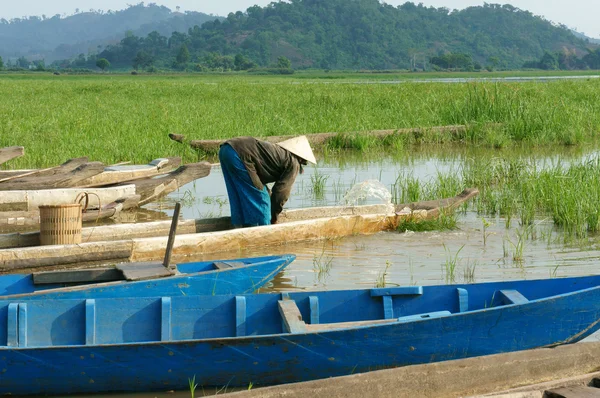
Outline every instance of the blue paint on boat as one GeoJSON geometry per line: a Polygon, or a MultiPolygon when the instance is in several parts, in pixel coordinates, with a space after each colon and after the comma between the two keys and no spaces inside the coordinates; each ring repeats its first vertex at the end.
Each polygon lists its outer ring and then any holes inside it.
{"type": "Polygon", "coordinates": [[[10,298],[24,300],[78,298],[152,297],[161,296],[238,294],[251,293],[265,284],[295,259],[295,255],[288,254],[279,256],[267,256],[230,260],[226,260],[230,263],[243,263],[243,266],[224,269],[217,269],[214,261],[182,263],[177,265],[179,275],[140,281],[122,281],[91,284],[83,284],[67,287],[61,284],[35,285],[32,274],[15,274],[0,276],[0,300],[10,298]]]}
{"type": "Polygon", "coordinates": [[[59,394],[113,391],[160,391],[188,388],[188,379],[194,377],[199,386],[239,386],[276,384],[330,377],[385,368],[521,350],[577,342],[600,328],[600,276],[421,287],[423,291],[384,291],[377,289],[297,292],[239,295],[33,300],[0,300],[0,394],[59,394]],[[284,328],[294,321],[305,330],[292,334],[284,328]],[[390,300],[383,297],[391,297],[391,310],[396,318],[385,320],[390,300]]]}

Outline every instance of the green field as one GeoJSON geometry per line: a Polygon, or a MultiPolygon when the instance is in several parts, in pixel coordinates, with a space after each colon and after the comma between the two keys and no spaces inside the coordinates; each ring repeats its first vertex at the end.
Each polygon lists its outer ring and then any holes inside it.
{"type": "MultiPolygon", "coordinates": [[[[107,163],[127,161],[142,163],[163,156],[182,156],[185,162],[195,161],[199,156],[189,147],[171,141],[166,134],[172,132],[182,134],[191,139],[211,139],[245,135],[262,136],[330,132],[341,132],[466,124],[470,126],[465,134],[457,137],[410,137],[395,148],[418,142],[444,143],[451,139],[478,145],[502,147],[524,142],[536,145],[571,145],[594,141],[600,130],[600,78],[544,82],[487,82],[453,83],[350,84],[354,78],[371,79],[358,73],[348,75],[346,79],[320,79],[321,75],[280,77],[229,75],[93,75],[81,76],[38,74],[0,74],[0,147],[19,145],[26,147],[26,155],[5,165],[12,168],[53,166],[70,158],[82,156],[107,163]]],[[[364,148],[381,144],[367,141],[358,143],[357,147],[364,148]]],[[[462,74],[442,74],[446,77],[466,77],[462,74]]],[[[394,74],[378,74],[389,80],[394,74]]],[[[419,73],[420,78],[434,77],[419,73]]]]}

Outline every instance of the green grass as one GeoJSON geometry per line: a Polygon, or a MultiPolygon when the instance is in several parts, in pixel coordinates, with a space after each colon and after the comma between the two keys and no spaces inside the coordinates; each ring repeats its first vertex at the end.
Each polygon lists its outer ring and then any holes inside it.
{"type": "MultiPolygon", "coordinates": [[[[337,139],[340,143],[363,151],[384,146],[403,152],[414,145],[459,143],[496,147],[504,147],[521,143],[536,145],[577,145],[595,139],[600,128],[600,79],[569,81],[506,83],[467,83],[337,84],[334,78],[322,85],[323,79],[304,79],[302,74],[286,77],[255,77],[239,75],[126,75],[54,76],[47,74],[1,74],[0,79],[0,146],[25,145],[27,155],[4,166],[16,168],[53,166],[73,157],[84,156],[107,163],[126,161],[140,164],[163,156],[182,156],[185,162],[196,161],[199,154],[187,146],[171,141],[166,134],[173,132],[184,135],[189,139],[214,139],[245,135],[260,136],[332,132],[346,133],[358,131],[468,124],[469,128],[461,134],[419,133],[379,141],[362,135],[340,134],[337,139]]],[[[325,148],[315,148],[319,153],[325,148]]]]}

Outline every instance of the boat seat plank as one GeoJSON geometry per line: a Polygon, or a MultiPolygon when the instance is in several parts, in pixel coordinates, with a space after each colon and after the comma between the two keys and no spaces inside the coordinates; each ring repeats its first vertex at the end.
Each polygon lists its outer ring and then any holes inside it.
{"type": "Polygon", "coordinates": [[[413,315],[401,317],[396,320],[401,323],[412,322],[419,320],[437,318],[450,315],[452,314],[448,311],[435,311],[437,312],[433,312],[413,315]]]}
{"type": "Polygon", "coordinates": [[[92,283],[115,281],[124,280],[123,274],[120,270],[110,267],[112,268],[101,268],[78,270],[50,271],[33,273],[33,281],[34,285],[69,283],[81,283],[88,282],[92,283]]]}
{"type": "Polygon", "coordinates": [[[595,387],[587,386],[580,386],[566,386],[544,391],[544,397],[547,398],[596,398],[600,397],[600,389],[595,387]]]}
{"type": "Polygon", "coordinates": [[[375,288],[370,291],[372,297],[385,296],[389,296],[412,295],[423,295],[423,290],[422,286],[400,286],[402,287],[382,288],[375,288]]]}
{"type": "Polygon", "coordinates": [[[94,299],[85,299],[85,317],[86,327],[85,331],[86,335],[86,345],[92,345],[96,344],[96,303],[94,299]]]}
{"type": "Polygon", "coordinates": [[[459,312],[464,312],[468,311],[468,292],[466,289],[462,288],[457,288],[457,291],[459,303],[459,312]]]}
{"type": "Polygon", "coordinates": [[[282,317],[284,324],[284,330],[290,333],[298,333],[326,331],[330,330],[357,327],[384,324],[412,322],[411,321],[435,318],[451,315],[450,311],[440,311],[413,315],[390,319],[385,319],[358,321],[330,323],[326,324],[306,324],[303,320],[299,308],[293,299],[284,299],[278,301],[279,311],[282,317]]]}
{"type": "Polygon", "coordinates": [[[172,319],[172,314],[171,297],[162,297],[161,300],[161,341],[172,341],[172,329],[171,325],[172,319]]]}
{"type": "Polygon", "coordinates": [[[235,262],[217,261],[219,262],[214,262],[214,265],[216,269],[228,269],[242,267],[245,265],[243,262],[235,262]]]}
{"type": "Polygon", "coordinates": [[[172,276],[176,273],[165,267],[161,262],[140,262],[131,264],[125,263],[116,265],[116,268],[121,271],[125,279],[131,281],[151,279],[172,276]]]}
{"type": "Polygon", "coordinates": [[[246,298],[243,296],[235,296],[236,304],[236,337],[246,336],[246,298]]]}
{"type": "Polygon", "coordinates": [[[286,331],[290,333],[301,333],[306,332],[307,326],[303,320],[302,321],[302,316],[294,300],[279,300],[278,305],[279,311],[282,317],[285,328],[286,331]]]}
{"type": "Polygon", "coordinates": [[[516,290],[500,290],[499,293],[500,297],[499,297],[504,303],[505,304],[523,304],[528,302],[530,301],[521,294],[521,293],[516,290]]]}

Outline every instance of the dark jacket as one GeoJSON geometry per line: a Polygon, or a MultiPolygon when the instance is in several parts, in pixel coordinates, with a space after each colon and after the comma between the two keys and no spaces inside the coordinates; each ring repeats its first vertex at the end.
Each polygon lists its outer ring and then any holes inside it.
{"type": "Polygon", "coordinates": [[[239,137],[226,141],[236,152],[246,167],[254,185],[258,189],[262,190],[267,183],[275,183],[272,188],[271,197],[271,214],[272,222],[276,222],[278,216],[281,212],[290,195],[293,184],[301,168],[300,161],[297,156],[277,145],[250,137],[239,137]]]}

